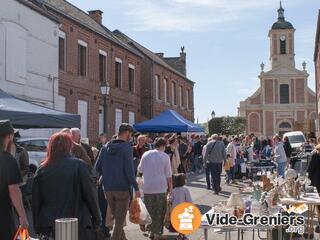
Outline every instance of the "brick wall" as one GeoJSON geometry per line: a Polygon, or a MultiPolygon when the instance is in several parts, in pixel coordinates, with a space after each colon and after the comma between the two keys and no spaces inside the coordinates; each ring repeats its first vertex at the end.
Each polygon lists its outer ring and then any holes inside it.
{"type": "Polygon", "coordinates": [[[115,133],[115,108],[123,109],[123,122],[128,122],[128,112],[131,111],[135,112],[136,121],[141,121],[140,96],[140,84],[141,80],[140,71],[140,66],[141,58],[127,50],[115,44],[107,39],[72,21],[59,14],[57,14],[61,23],[61,31],[65,32],[66,36],[66,67],[65,71],[60,71],[59,76],[59,94],[66,98],[66,112],[77,113],[78,100],[83,100],[88,102],[88,136],[91,141],[95,141],[99,133],[99,105],[103,105],[103,101],[100,90],[99,69],[99,48],[107,53],[107,79],[111,86],[110,93],[107,104],[107,132],[110,137],[115,133]],[[87,49],[88,53],[88,62],[87,77],[78,76],[78,40],[85,41],[88,45],[87,49]],[[115,88],[115,58],[122,58],[122,89],[115,88]],[[133,93],[128,91],[128,72],[129,64],[135,65],[135,92],[133,93]]]}

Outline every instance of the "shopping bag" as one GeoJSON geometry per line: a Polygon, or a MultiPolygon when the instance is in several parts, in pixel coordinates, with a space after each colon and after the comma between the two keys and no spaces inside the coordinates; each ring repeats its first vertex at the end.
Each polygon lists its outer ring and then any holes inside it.
{"type": "Polygon", "coordinates": [[[129,211],[129,221],[135,224],[146,225],[151,224],[152,220],[151,217],[146,208],[145,205],[141,199],[142,198],[134,198],[132,202],[131,203],[129,211]]]}
{"type": "Polygon", "coordinates": [[[138,198],[138,202],[140,207],[140,209],[139,224],[142,225],[148,225],[152,223],[152,220],[150,215],[147,210],[145,205],[141,198],[138,198]]]}
{"type": "Polygon", "coordinates": [[[141,211],[139,203],[138,198],[134,198],[131,203],[130,205],[129,212],[129,221],[135,224],[139,224],[140,220],[140,213],[141,211]]]}
{"type": "Polygon", "coordinates": [[[13,239],[14,240],[30,240],[29,234],[27,229],[25,228],[19,227],[13,239]]]}

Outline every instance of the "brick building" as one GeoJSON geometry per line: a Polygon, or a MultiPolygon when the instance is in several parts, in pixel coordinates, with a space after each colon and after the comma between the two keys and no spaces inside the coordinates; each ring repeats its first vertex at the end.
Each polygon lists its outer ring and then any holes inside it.
{"type": "Polygon", "coordinates": [[[319,125],[320,121],[320,11],[319,9],[318,17],[317,28],[316,32],[315,47],[314,56],[315,70],[316,88],[316,95],[317,101],[316,99],[317,107],[317,136],[319,136],[320,132],[319,128],[320,124],[319,125]]]}
{"type": "MultiPolygon", "coordinates": [[[[99,133],[103,132],[104,126],[104,114],[103,97],[100,90],[101,84],[109,83],[110,87],[110,93],[107,98],[107,110],[106,131],[109,136],[115,134],[121,122],[135,123],[151,117],[169,107],[177,108],[185,116],[193,120],[193,83],[183,74],[171,67],[162,60],[164,67],[150,64],[146,59],[145,54],[133,45],[122,39],[102,25],[102,11],[98,10],[85,12],[65,0],[46,0],[46,8],[60,20],[59,45],[59,77],[55,80],[59,81],[59,94],[65,103],[65,111],[81,115],[82,137],[88,137],[91,141],[95,141],[99,133]],[[183,105],[189,108],[186,110],[170,103],[171,93],[167,90],[168,102],[162,104],[160,100],[156,101],[151,94],[152,92],[151,77],[145,73],[155,71],[161,76],[168,76],[167,85],[172,84],[171,79],[175,79],[176,89],[181,86],[188,96],[188,104],[183,100],[183,105]],[[149,98],[143,97],[148,94],[149,98]]],[[[177,89],[174,100],[177,104],[177,89]]],[[[178,68],[182,66],[178,61],[178,68]]]]}
{"type": "Polygon", "coordinates": [[[269,32],[270,44],[270,60],[271,70],[264,72],[264,63],[261,64],[261,71],[259,76],[260,82],[260,87],[253,95],[240,103],[239,114],[247,118],[247,132],[259,135],[271,136],[276,133],[282,133],[295,130],[300,130],[306,133],[315,132],[316,106],[315,94],[308,86],[308,74],[306,70],[306,63],[302,63],[302,70],[296,69],[295,63],[294,34],[295,30],[292,24],[284,19],[284,10],[281,5],[278,11],[278,19],[272,26],[269,32]]]}
{"type": "Polygon", "coordinates": [[[186,77],[186,54],[184,51],[184,47],[181,48],[180,57],[164,57],[164,53],[154,53],[118,30],[112,32],[120,39],[133,47],[143,55],[144,57],[142,61],[141,72],[141,101],[143,104],[141,108],[143,117],[149,119],[157,115],[168,108],[172,108],[189,120],[194,121],[193,91],[194,83],[186,77]]]}

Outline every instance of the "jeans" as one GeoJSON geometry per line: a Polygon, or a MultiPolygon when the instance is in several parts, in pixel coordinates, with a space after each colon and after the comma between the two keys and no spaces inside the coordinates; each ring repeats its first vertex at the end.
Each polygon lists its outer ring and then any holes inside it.
{"type": "Polygon", "coordinates": [[[210,168],[208,163],[206,163],[205,170],[206,180],[207,184],[207,188],[210,189],[211,189],[211,184],[213,187],[212,179],[210,177],[210,168]]]}
{"type": "Polygon", "coordinates": [[[278,163],[277,172],[278,172],[278,176],[280,176],[284,178],[286,165],[287,165],[287,162],[280,162],[282,163],[278,163]]]}
{"type": "Polygon", "coordinates": [[[194,172],[196,172],[197,169],[201,169],[201,167],[199,165],[199,160],[200,156],[199,155],[195,155],[193,159],[192,170],[194,172]]]}
{"type": "Polygon", "coordinates": [[[216,193],[220,192],[221,188],[220,186],[221,182],[221,178],[222,168],[223,163],[210,163],[208,164],[210,171],[213,184],[213,189],[216,193]]]}
{"type": "Polygon", "coordinates": [[[98,195],[99,207],[102,220],[100,228],[102,232],[103,232],[105,236],[109,236],[109,230],[106,226],[105,220],[106,218],[107,207],[107,203],[106,198],[104,194],[102,184],[99,184],[98,189],[98,195]]]}
{"type": "Polygon", "coordinates": [[[227,183],[230,183],[233,179],[234,173],[234,169],[232,166],[229,171],[226,171],[227,181],[227,183]]]}
{"type": "Polygon", "coordinates": [[[106,191],[105,193],[107,201],[110,207],[113,216],[114,216],[115,220],[115,224],[111,239],[112,240],[124,240],[126,239],[125,234],[123,228],[129,206],[130,192],[128,191],[106,191]]]}

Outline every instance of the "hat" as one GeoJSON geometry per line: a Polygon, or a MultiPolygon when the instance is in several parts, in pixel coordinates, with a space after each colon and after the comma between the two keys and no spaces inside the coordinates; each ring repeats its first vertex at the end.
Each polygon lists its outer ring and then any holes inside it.
{"type": "Polygon", "coordinates": [[[127,123],[122,123],[119,128],[119,134],[123,133],[124,132],[128,131],[132,133],[133,131],[133,127],[127,123]]]}
{"type": "Polygon", "coordinates": [[[0,120],[0,136],[5,136],[11,134],[15,133],[14,132],[14,129],[10,121],[8,120],[0,120]]]}

